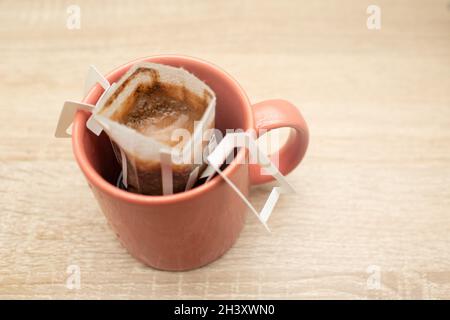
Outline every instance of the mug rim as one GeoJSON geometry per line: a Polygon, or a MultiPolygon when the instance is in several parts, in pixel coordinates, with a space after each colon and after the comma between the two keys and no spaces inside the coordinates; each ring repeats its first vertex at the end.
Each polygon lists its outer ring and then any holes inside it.
{"type": "MultiPolygon", "coordinates": [[[[201,195],[202,194],[217,189],[220,183],[226,183],[221,176],[217,175],[208,182],[187,191],[177,193],[169,195],[146,195],[129,192],[121,189],[107,181],[94,169],[87,156],[86,151],[82,142],[82,134],[87,130],[86,123],[83,119],[82,111],[77,111],[73,122],[72,139],[72,146],[75,157],[78,164],[88,180],[91,183],[112,197],[120,199],[124,201],[141,204],[166,204],[185,201],[201,195]]],[[[185,55],[168,54],[166,55],[156,55],[139,58],[118,67],[107,73],[106,77],[110,82],[112,78],[117,78],[117,74],[123,72],[123,73],[136,63],[144,61],[155,62],[159,60],[188,61],[199,65],[203,68],[216,73],[230,83],[234,91],[238,94],[242,104],[244,105],[245,126],[244,130],[254,128],[254,119],[250,102],[245,92],[238,82],[229,74],[219,67],[205,60],[185,55]]],[[[235,172],[245,156],[246,150],[242,147],[230,164],[225,168],[223,172],[228,178],[235,172]]],[[[94,104],[97,102],[98,98],[93,101],[95,96],[99,97],[103,88],[98,84],[91,89],[83,100],[83,103],[94,104]]]]}

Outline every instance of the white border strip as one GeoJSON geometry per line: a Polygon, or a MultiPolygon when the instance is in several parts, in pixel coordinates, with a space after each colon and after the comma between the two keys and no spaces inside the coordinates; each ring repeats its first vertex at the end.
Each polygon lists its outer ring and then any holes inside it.
{"type": "Polygon", "coordinates": [[[163,195],[166,195],[173,194],[173,176],[172,167],[171,152],[165,149],[164,149],[160,151],[161,178],[163,195]]]}

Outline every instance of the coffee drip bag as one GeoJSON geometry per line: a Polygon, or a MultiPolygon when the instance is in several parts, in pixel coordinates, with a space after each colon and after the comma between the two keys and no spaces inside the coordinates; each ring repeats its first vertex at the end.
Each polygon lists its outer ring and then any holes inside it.
{"type": "Polygon", "coordinates": [[[129,69],[125,75],[105,92],[94,109],[93,118],[104,130],[111,140],[117,159],[122,166],[123,182],[128,191],[148,195],[159,195],[175,193],[184,191],[205,167],[202,157],[203,149],[207,146],[214,124],[216,98],[214,92],[202,81],[184,69],[153,63],[138,63],[129,69]]]}

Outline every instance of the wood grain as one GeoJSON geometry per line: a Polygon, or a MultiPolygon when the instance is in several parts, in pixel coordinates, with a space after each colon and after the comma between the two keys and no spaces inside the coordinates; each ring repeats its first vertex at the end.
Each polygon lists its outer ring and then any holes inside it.
{"type": "MultiPolygon", "coordinates": [[[[213,298],[235,299],[244,298],[357,298],[450,298],[450,7],[448,1],[376,1],[382,12],[382,27],[380,31],[368,30],[366,8],[374,1],[104,1],[11,1],[0,1],[0,211],[0,298],[112,298],[116,299],[213,298]],[[223,258],[201,269],[182,273],[156,271],[137,262],[121,247],[110,230],[72,156],[70,141],[53,139],[53,133],[63,101],[81,99],[84,78],[89,64],[95,64],[103,73],[137,57],[163,53],[179,53],[200,57],[221,66],[240,82],[253,102],[282,97],[298,105],[310,125],[311,143],[304,163],[288,177],[299,193],[281,199],[270,221],[273,232],[269,236],[250,214],[239,241],[223,258]],[[81,7],[81,30],[66,29],[67,7],[74,2],[81,7]],[[75,264],[81,269],[81,288],[71,290],[66,287],[67,267],[75,264]],[[371,286],[374,269],[380,272],[380,288],[371,286]]],[[[256,205],[261,205],[270,185],[253,189],[252,200],[256,205]]]]}

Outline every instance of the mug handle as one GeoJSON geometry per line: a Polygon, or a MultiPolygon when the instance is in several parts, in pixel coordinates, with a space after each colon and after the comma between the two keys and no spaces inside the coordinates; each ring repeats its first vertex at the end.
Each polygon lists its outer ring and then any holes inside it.
{"type": "MultiPolygon", "coordinates": [[[[309,131],[306,122],[298,109],[288,101],[279,99],[273,99],[260,102],[253,105],[252,107],[255,120],[255,129],[259,138],[261,130],[269,131],[276,128],[288,127],[292,129],[287,140],[277,153],[271,155],[271,159],[277,157],[279,160],[278,170],[285,176],[294,169],[300,163],[303,158],[307,148],[309,140],[309,131]]],[[[261,173],[261,167],[257,164],[249,164],[250,183],[255,185],[273,181],[274,177],[268,174],[263,176],[261,173]]]]}

